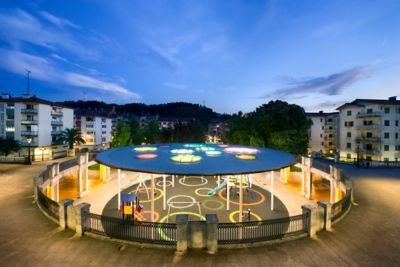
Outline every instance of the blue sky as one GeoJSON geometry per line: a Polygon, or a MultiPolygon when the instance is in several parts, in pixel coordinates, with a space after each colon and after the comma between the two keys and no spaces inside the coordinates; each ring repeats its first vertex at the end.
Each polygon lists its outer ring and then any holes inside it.
{"type": "Polygon", "coordinates": [[[301,105],[308,111],[326,110],[331,111],[341,103],[357,98],[385,98],[400,94],[400,1],[347,1],[188,1],[3,1],[0,10],[0,91],[20,95],[26,91],[25,68],[31,70],[31,93],[49,100],[101,100],[106,102],[127,103],[131,102],[160,103],[175,101],[185,101],[207,105],[219,112],[251,111],[261,104],[274,99],[280,99],[301,105]]]}

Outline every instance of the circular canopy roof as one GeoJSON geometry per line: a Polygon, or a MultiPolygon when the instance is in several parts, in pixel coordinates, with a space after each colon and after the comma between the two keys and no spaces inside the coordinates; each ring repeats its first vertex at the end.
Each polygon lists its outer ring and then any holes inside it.
{"type": "Polygon", "coordinates": [[[96,156],[96,160],[101,164],[115,168],[131,171],[147,173],[189,175],[227,175],[256,173],[280,169],[291,165],[295,163],[295,158],[291,154],[277,150],[254,147],[231,145],[199,144],[186,144],[177,143],[173,144],[165,144],[133,146],[112,149],[101,153],[96,156]]]}

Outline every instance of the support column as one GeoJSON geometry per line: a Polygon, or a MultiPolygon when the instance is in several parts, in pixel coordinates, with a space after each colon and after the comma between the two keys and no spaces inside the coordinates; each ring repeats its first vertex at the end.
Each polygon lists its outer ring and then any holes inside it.
{"type": "Polygon", "coordinates": [[[117,209],[120,210],[121,206],[121,170],[119,169],[117,169],[118,185],[118,199],[117,204],[118,202],[117,206],[118,205],[117,209]]]}
{"type": "Polygon", "coordinates": [[[275,210],[274,209],[274,171],[272,170],[270,174],[271,190],[271,211],[275,210]]]}
{"type": "Polygon", "coordinates": [[[322,207],[317,207],[307,204],[309,205],[305,205],[301,206],[301,207],[303,211],[303,215],[304,213],[308,214],[310,221],[308,232],[309,237],[315,237],[316,233],[324,228],[324,219],[322,207]]]}
{"type": "Polygon", "coordinates": [[[218,175],[218,179],[217,183],[218,187],[220,184],[220,175],[218,175]]]}
{"type": "Polygon", "coordinates": [[[330,203],[335,203],[336,201],[335,202],[336,192],[336,184],[333,178],[332,180],[331,178],[330,183],[330,203]]]}
{"type": "Polygon", "coordinates": [[[154,204],[154,176],[155,175],[151,174],[151,222],[154,222],[154,207],[155,209],[154,204]]]}
{"type": "Polygon", "coordinates": [[[84,168],[85,176],[85,190],[87,194],[89,187],[88,172],[89,154],[87,151],[85,154],[85,164],[84,168]]]}
{"type": "Polygon", "coordinates": [[[87,214],[89,214],[90,210],[90,204],[86,203],[82,203],[74,207],[75,211],[75,228],[76,234],[82,236],[84,232],[85,226],[85,221],[88,219],[87,214]]]}
{"type": "Polygon", "coordinates": [[[174,188],[175,182],[175,175],[172,175],[172,188],[174,188]]]}
{"type": "Polygon", "coordinates": [[[239,200],[239,222],[242,222],[243,208],[243,175],[240,175],[240,183],[239,200]]]}
{"type": "Polygon", "coordinates": [[[188,247],[188,215],[186,214],[180,214],[176,216],[176,228],[177,226],[176,232],[177,242],[177,246],[176,248],[178,253],[184,253],[187,251],[188,247]]]}
{"type": "Polygon", "coordinates": [[[78,178],[78,197],[82,197],[86,194],[88,193],[88,153],[84,154],[86,155],[80,155],[78,158],[79,163],[78,178]]]}
{"type": "Polygon", "coordinates": [[[230,202],[230,177],[228,174],[227,179],[227,192],[226,190],[227,194],[227,209],[229,212],[230,206],[229,207],[230,202]]]}
{"type": "Polygon", "coordinates": [[[217,253],[218,249],[218,218],[216,214],[206,214],[207,232],[207,251],[209,254],[213,254],[217,253]]]}
{"type": "Polygon", "coordinates": [[[74,201],[71,199],[64,199],[59,202],[59,222],[60,228],[65,229],[67,228],[67,210],[68,206],[72,206],[74,201]]]}
{"type": "Polygon", "coordinates": [[[332,228],[331,216],[332,212],[332,205],[329,203],[325,201],[318,201],[317,204],[324,209],[324,229],[328,231],[330,231],[332,228]]]}
{"type": "Polygon", "coordinates": [[[165,212],[166,208],[166,175],[163,175],[163,194],[164,192],[163,197],[163,209],[165,212]]]}

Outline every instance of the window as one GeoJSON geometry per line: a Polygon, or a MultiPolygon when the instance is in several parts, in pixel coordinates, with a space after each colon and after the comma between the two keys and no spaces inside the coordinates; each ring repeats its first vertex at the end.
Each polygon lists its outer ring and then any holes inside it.
{"type": "Polygon", "coordinates": [[[350,153],[346,153],[348,154],[346,155],[347,159],[351,159],[351,154],[350,153]]]}
{"type": "Polygon", "coordinates": [[[350,138],[351,138],[351,132],[347,132],[347,137],[350,138]]]}
{"type": "Polygon", "coordinates": [[[390,121],[389,120],[385,120],[384,122],[384,126],[390,126],[390,121]]]}
{"type": "Polygon", "coordinates": [[[347,110],[347,116],[351,116],[352,114],[352,110],[347,110]]]}
{"type": "Polygon", "coordinates": [[[389,145],[384,145],[384,151],[389,151],[389,145]]]}
{"type": "Polygon", "coordinates": [[[398,139],[398,133],[395,133],[395,139],[398,139]]]}
{"type": "Polygon", "coordinates": [[[395,124],[396,127],[399,126],[399,121],[397,120],[396,119],[395,124]]]}
{"type": "Polygon", "coordinates": [[[106,142],[106,138],[103,137],[102,140],[102,142],[106,142]]]}
{"type": "Polygon", "coordinates": [[[389,107],[385,107],[384,110],[385,113],[388,114],[390,113],[390,108],[389,107]]]}
{"type": "Polygon", "coordinates": [[[322,147],[324,144],[324,142],[321,142],[322,147]]]}
{"type": "Polygon", "coordinates": [[[368,114],[373,113],[373,109],[372,108],[368,108],[367,111],[368,114]]]}
{"type": "Polygon", "coordinates": [[[106,128],[106,125],[102,125],[102,128],[106,128]]]}
{"type": "Polygon", "coordinates": [[[329,142],[329,146],[332,146],[334,144],[331,142],[329,142]]]}
{"type": "Polygon", "coordinates": [[[395,151],[400,151],[400,145],[396,145],[395,147],[395,151]]]}
{"type": "Polygon", "coordinates": [[[372,157],[370,156],[366,156],[366,160],[372,161],[370,160],[372,160],[372,157]]]}
{"type": "Polygon", "coordinates": [[[324,137],[323,136],[323,134],[320,134],[320,138],[324,137]]]}
{"type": "Polygon", "coordinates": [[[389,160],[389,158],[385,157],[384,160],[386,162],[390,161],[389,160]]]}
{"type": "Polygon", "coordinates": [[[324,130],[324,126],[322,126],[321,129],[324,130]]]}
{"type": "Polygon", "coordinates": [[[366,144],[366,148],[365,146],[366,150],[372,150],[372,144],[366,144]]]}
{"type": "Polygon", "coordinates": [[[333,134],[329,134],[329,138],[333,138],[333,134]]]}
{"type": "Polygon", "coordinates": [[[351,149],[351,143],[347,143],[347,148],[350,149],[351,149]]]}
{"type": "Polygon", "coordinates": [[[384,134],[384,138],[387,139],[391,138],[390,137],[390,133],[389,132],[385,132],[384,134]]]}
{"type": "Polygon", "coordinates": [[[345,123],[345,127],[350,127],[354,126],[354,122],[352,121],[348,121],[346,122],[345,123]]]}
{"type": "Polygon", "coordinates": [[[366,135],[366,137],[371,138],[372,136],[372,132],[367,132],[366,135]]]}
{"type": "Polygon", "coordinates": [[[320,118],[320,122],[323,122],[323,118],[320,118]]]}

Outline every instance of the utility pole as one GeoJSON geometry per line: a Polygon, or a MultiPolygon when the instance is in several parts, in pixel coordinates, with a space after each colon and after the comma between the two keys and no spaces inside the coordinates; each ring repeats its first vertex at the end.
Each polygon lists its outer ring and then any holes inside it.
{"type": "Polygon", "coordinates": [[[27,77],[27,94],[29,97],[30,82],[30,75],[31,71],[29,69],[25,69],[25,70],[27,77]]]}

